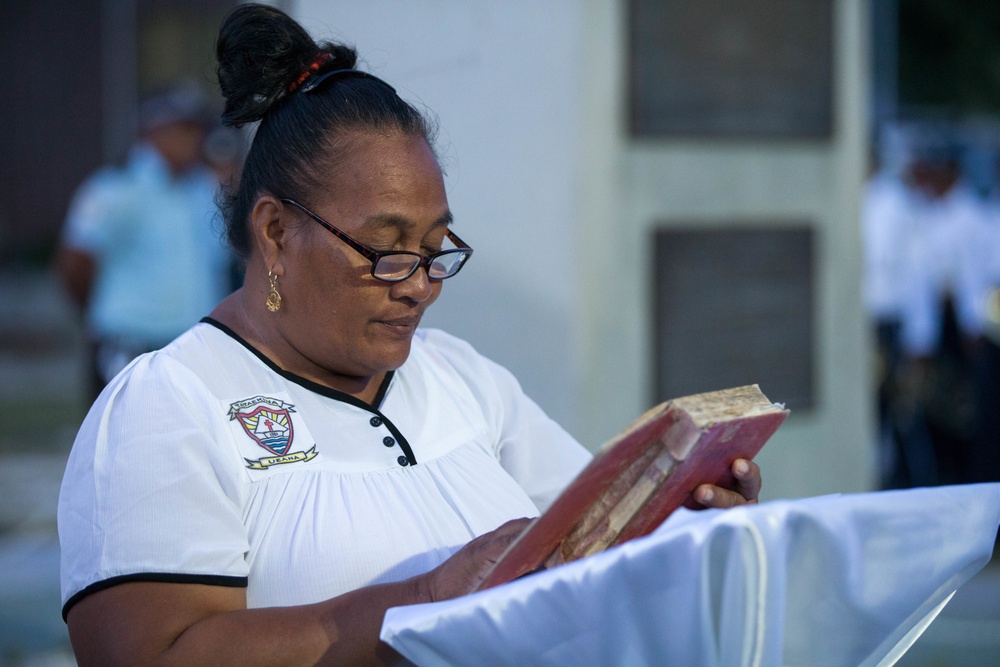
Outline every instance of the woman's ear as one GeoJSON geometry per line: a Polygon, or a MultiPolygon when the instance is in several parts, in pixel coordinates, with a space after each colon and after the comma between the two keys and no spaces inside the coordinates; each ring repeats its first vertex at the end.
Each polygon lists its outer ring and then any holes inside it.
{"type": "Polygon", "coordinates": [[[283,275],[283,256],[289,238],[291,234],[291,221],[288,208],[284,206],[279,200],[269,195],[263,195],[256,201],[251,213],[251,233],[266,267],[277,276],[283,275]]]}

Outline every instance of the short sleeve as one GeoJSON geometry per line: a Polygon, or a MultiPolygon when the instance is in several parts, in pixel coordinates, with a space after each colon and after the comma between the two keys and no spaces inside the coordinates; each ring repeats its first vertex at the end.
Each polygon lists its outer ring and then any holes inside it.
{"type": "Polygon", "coordinates": [[[589,452],[524,393],[519,383],[508,370],[492,362],[486,361],[501,395],[502,427],[499,448],[501,464],[522,487],[540,510],[544,512],[561,492],[589,462],[593,456],[589,452]]]}
{"type": "Polygon", "coordinates": [[[61,556],[61,580],[64,615],[85,595],[127,581],[158,581],[246,587],[249,568],[245,556],[249,548],[241,512],[243,487],[231,460],[233,446],[209,408],[214,404],[201,383],[188,368],[155,352],[141,357],[106,389],[87,416],[71,452],[60,492],[58,515],[61,556]]]}

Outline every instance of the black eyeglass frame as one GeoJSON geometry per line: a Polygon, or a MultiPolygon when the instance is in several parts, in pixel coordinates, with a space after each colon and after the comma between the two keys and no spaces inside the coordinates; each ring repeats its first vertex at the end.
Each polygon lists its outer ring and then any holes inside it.
{"type": "Polygon", "coordinates": [[[296,207],[339,239],[348,245],[371,262],[370,274],[374,279],[388,283],[400,282],[409,278],[422,267],[427,271],[429,280],[443,280],[454,276],[461,270],[474,252],[472,248],[458,237],[451,229],[446,229],[446,236],[456,247],[439,251],[430,255],[426,256],[416,252],[399,250],[383,251],[378,251],[354,239],[301,204],[289,198],[280,198],[281,202],[296,207]],[[379,277],[375,272],[376,267],[381,258],[393,255],[407,255],[419,258],[418,262],[403,276],[391,278],[379,277]],[[445,276],[434,277],[430,275],[430,264],[441,256],[460,253],[464,256],[453,272],[445,276]]]}

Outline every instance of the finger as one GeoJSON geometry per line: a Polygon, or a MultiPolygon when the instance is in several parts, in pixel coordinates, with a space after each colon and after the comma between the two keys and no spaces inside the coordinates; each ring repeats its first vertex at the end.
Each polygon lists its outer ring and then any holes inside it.
{"type": "Polygon", "coordinates": [[[513,534],[518,535],[526,529],[534,520],[529,518],[519,518],[517,519],[513,519],[506,522],[494,530],[493,534],[498,535],[513,534]]]}
{"type": "Polygon", "coordinates": [[[491,534],[494,542],[498,547],[497,553],[497,557],[526,530],[529,525],[533,523],[533,519],[522,518],[509,521],[499,527],[491,534]]]}
{"type": "Polygon", "coordinates": [[[758,499],[762,484],[761,476],[759,466],[751,460],[743,459],[736,459],[731,467],[731,471],[737,482],[735,490],[748,501],[754,502],[758,499]]]}
{"type": "Polygon", "coordinates": [[[729,490],[710,484],[703,484],[697,487],[693,495],[695,500],[703,505],[707,508],[728,508],[749,503],[750,502],[756,502],[747,499],[738,492],[729,490]]]}
{"type": "Polygon", "coordinates": [[[492,562],[499,558],[509,545],[516,540],[532,521],[532,519],[522,518],[508,521],[492,531],[479,536],[466,545],[463,550],[471,553],[475,553],[477,558],[492,562]]]}
{"type": "Polygon", "coordinates": [[[533,520],[525,518],[520,518],[506,522],[493,531],[481,535],[470,542],[453,557],[460,572],[464,571],[462,577],[466,582],[460,590],[460,594],[472,592],[486,576],[492,567],[506,551],[509,546],[518,538],[533,520]]]}

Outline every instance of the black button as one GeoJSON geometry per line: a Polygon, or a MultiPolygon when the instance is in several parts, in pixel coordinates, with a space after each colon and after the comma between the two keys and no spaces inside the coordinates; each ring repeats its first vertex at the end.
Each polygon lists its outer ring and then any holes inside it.
{"type": "Polygon", "coordinates": [[[384,437],[382,442],[384,446],[388,447],[392,447],[395,443],[395,440],[391,437],[387,436],[385,437],[384,437]]]}
{"type": "Polygon", "coordinates": [[[382,422],[381,418],[377,416],[373,416],[370,420],[370,425],[373,427],[377,427],[381,426],[382,422]]]}
{"type": "Polygon", "coordinates": [[[397,463],[398,461],[399,465],[405,467],[409,465],[409,461],[406,457],[402,455],[397,458],[397,463]]]}

